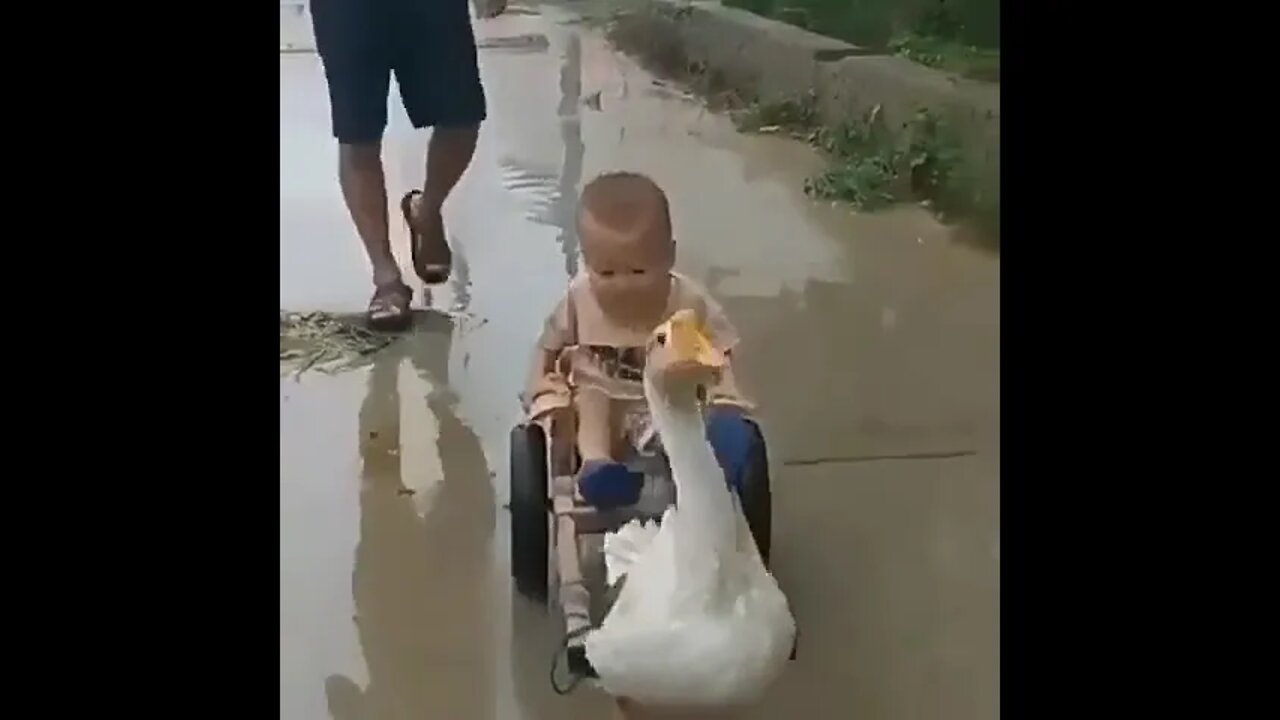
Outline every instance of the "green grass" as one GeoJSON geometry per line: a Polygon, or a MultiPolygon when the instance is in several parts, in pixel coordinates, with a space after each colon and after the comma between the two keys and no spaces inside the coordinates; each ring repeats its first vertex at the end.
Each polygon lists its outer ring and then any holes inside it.
{"type": "Polygon", "coordinates": [[[896,54],[923,65],[990,82],[999,82],[999,0],[725,0],[726,4],[880,52],[896,54]]]}
{"type": "Polygon", "coordinates": [[[899,202],[919,202],[947,220],[973,225],[988,243],[998,246],[999,198],[988,179],[970,174],[984,171],[962,160],[960,139],[944,120],[923,108],[891,131],[878,107],[859,119],[834,126],[824,125],[817,111],[817,103],[812,91],[791,101],[759,103],[730,89],[715,70],[690,61],[676,39],[644,31],[644,22],[634,22],[631,14],[612,14],[607,35],[617,48],[633,56],[654,74],[671,79],[688,90],[703,97],[710,108],[727,112],[741,131],[789,136],[820,147],[828,161],[826,169],[805,181],[804,192],[816,199],[847,203],[858,209],[873,210],[899,202]]]}
{"type": "Polygon", "coordinates": [[[898,55],[923,65],[962,75],[970,78],[992,82],[1000,82],[1000,54],[998,50],[986,50],[972,46],[967,46],[952,40],[911,34],[897,37],[890,41],[889,49],[898,55]]]}
{"type": "Polygon", "coordinates": [[[799,100],[755,106],[735,117],[740,130],[786,134],[809,141],[824,151],[830,162],[824,171],[806,181],[805,192],[813,198],[846,202],[859,209],[874,210],[902,201],[926,200],[937,210],[947,213],[964,213],[969,192],[966,179],[960,174],[960,146],[941,119],[922,109],[898,132],[889,131],[878,106],[861,119],[831,127],[821,126],[811,96],[799,100]]]}

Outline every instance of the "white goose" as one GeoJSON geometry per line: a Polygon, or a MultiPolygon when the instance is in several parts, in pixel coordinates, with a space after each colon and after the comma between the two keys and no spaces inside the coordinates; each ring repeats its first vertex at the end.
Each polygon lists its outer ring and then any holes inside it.
{"type": "Polygon", "coordinates": [[[727,360],[709,344],[692,312],[680,310],[654,332],[648,342],[644,391],[677,488],[677,505],[666,510],[660,525],[632,522],[605,540],[610,577],[625,573],[626,580],[610,613],[585,639],[585,652],[606,692],[643,706],[673,708],[723,707],[752,703],[779,676],[793,646],[795,623],[786,598],[763,563],[735,494],[730,493],[706,435],[698,391],[727,360]]]}

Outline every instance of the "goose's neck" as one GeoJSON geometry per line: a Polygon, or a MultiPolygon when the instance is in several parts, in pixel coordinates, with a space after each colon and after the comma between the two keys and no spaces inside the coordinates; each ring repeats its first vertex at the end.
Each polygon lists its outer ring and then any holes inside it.
{"type": "Polygon", "coordinates": [[[707,437],[696,389],[675,388],[670,392],[659,392],[650,379],[645,377],[645,390],[652,417],[670,464],[672,477],[677,487],[677,503],[682,515],[696,519],[695,523],[725,542],[732,542],[735,527],[731,497],[723,478],[723,474],[707,437]]]}
{"type": "Polygon", "coordinates": [[[711,447],[705,442],[705,433],[700,405],[695,394],[673,393],[669,394],[657,391],[650,380],[645,379],[646,394],[655,425],[659,432],[666,452],[677,456],[673,461],[686,459],[693,455],[697,455],[704,444],[709,452],[711,447]]]}

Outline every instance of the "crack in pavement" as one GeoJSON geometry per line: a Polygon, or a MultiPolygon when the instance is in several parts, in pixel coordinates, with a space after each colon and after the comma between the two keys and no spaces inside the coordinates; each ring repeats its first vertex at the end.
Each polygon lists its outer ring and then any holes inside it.
{"type": "Polygon", "coordinates": [[[781,464],[785,467],[808,466],[842,463],[855,463],[900,460],[925,460],[950,459],[977,455],[977,451],[971,450],[930,452],[895,454],[877,454],[821,457],[784,460],[781,464]]]}

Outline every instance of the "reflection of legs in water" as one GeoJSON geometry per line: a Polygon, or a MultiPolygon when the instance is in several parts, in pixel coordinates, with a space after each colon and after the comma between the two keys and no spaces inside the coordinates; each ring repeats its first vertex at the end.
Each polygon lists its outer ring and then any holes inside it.
{"type": "Polygon", "coordinates": [[[366,394],[360,410],[359,423],[360,433],[359,444],[362,463],[361,477],[365,484],[390,482],[399,484],[400,400],[397,384],[397,373],[402,360],[398,353],[390,352],[374,360],[369,372],[366,394]]]}
{"type": "Polygon", "coordinates": [[[478,437],[456,415],[454,396],[443,383],[447,376],[448,344],[435,337],[431,353],[410,355],[420,374],[429,376],[435,384],[425,402],[436,420],[436,448],[443,474],[438,490],[424,520],[424,532],[420,540],[425,553],[424,566],[431,579],[431,595],[418,609],[432,649],[431,681],[419,682],[432,689],[435,697],[424,718],[495,718],[493,675],[492,540],[496,511],[493,487],[478,437]]]}
{"type": "Polygon", "coordinates": [[[324,683],[331,720],[361,720],[379,715],[378,708],[402,702],[399,688],[406,685],[397,668],[402,661],[394,653],[388,654],[388,633],[392,625],[408,619],[400,609],[386,604],[383,599],[387,595],[411,595],[402,586],[378,592],[379,578],[399,571],[394,569],[382,570],[388,563],[399,564],[398,558],[383,553],[388,538],[402,544],[418,533],[417,520],[411,507],[400,509],[408,498],[400,498],[400,409],[397,376],[402,357],[393,350],[375,357],[369,372],[365,397],[360,408],[357,441],[361,457],[360,490],[361,519],[353,579],[357,632],[369,672],[369,684],[363,690],[345,676],[330,676],[324,683]],[[369,592],[372,578],[375,592],[369,592]]]}
{"type": "Polygon", "coordinates": [[[432,386],[425,400],[436,421],[437,429],[436,448],[443,473],[441,495],[432,508],[432,512],[449,513],[451,518],[457,517],[458,508],[464,508],[468,515],[455,526],[453,522],[432,524],[432,515],[428,515],[428,532],[441,532],[440,542],[465,555],[475,554],[474,562],[480,567],[488,563],[486,547],[492,535],[495,511],[493,486],[490,481],[487,463],[478,438],[472,430],[459,419],[456,412],[457,398],[449,386],[449,364],[453,327],[450,318],[436,314],[430,322],[439,322],[438,331],[422,333],[407,346],[410,361],[418,374],[432,386]],[[460,543],[466,545],[465,549],[457,547],[460,543]]]}
{"type": "Polygon", "coordinates": [[[325,693],[329,713],[332,720],[364,720],[367,716],[363,709],[363,692],[355,683],[345,676],[334,675],[325,679],[325,693]]]}
{"type": "Polygon", "coordinates": [[[471,298],[470,277],[470,267],[465,255],[459,247],[459,251],[454,254],[453,261],[454,265],[450,283],[453,293],[453,303],[450,309],[453,312],[464,312],[470,305],[471,298]]]}
{"type": "Polygon", "coordinates": [[[585,147],[581,137],[580,109],[581,89],[581,38],[575,33],[568,37],[560,79],[561,97],[558,112],[561,118],[561,137],[564,150],[555,211],[556,221],[561,229],[558,238],[565,260],[565,270],[569,277],[576,275],[578,267],[578,243],[576,222],[577,188],[582,176],[585,147]]]}
{"type": "Polygon", "coordinates": [[[401,339],[396,350],[403,355],[407,355],[414,370],[423,380],[430,384],[432,394],[449,393],[449,360],[452,344],[453,322],[447,315],[432,311],[422,321],[421,330],[401,339]]]}
{"type": "MultiPolygon", "coordinates": [[[[361,451],[360,533],[353,576],[357,631],[370,681],[362,692],[346,678],[334,677],[325,682],[333,720],[350,720],[386,717],[453,718],[493,718],[490,597],[490,547],[494,510],[493,493],[478,439],[457,417],[443,381],[447,374],[449,324],[432,316],[421,330],[407,335],[374,359],[360,416],[359,440],[361,451]],[[412,457],[411,434],[434,432],[442,476],[433,478],[435,488],[422,518],[417,498],[406,493],[401,474],[402,463],[417,470],[431,458],[412,457]],[[435,422],[401,424],[401,410],[404,403],[426,403],[435,422]],[[417,382],[398,383],[401,363],[407,354],[419,376],[432,385],[431,398],[424,398],[417,382]],[[446,323],[434,331],[432,322],[446,323]]],[[[405,418],[422,417],[410,411],[405,418]]]]}

